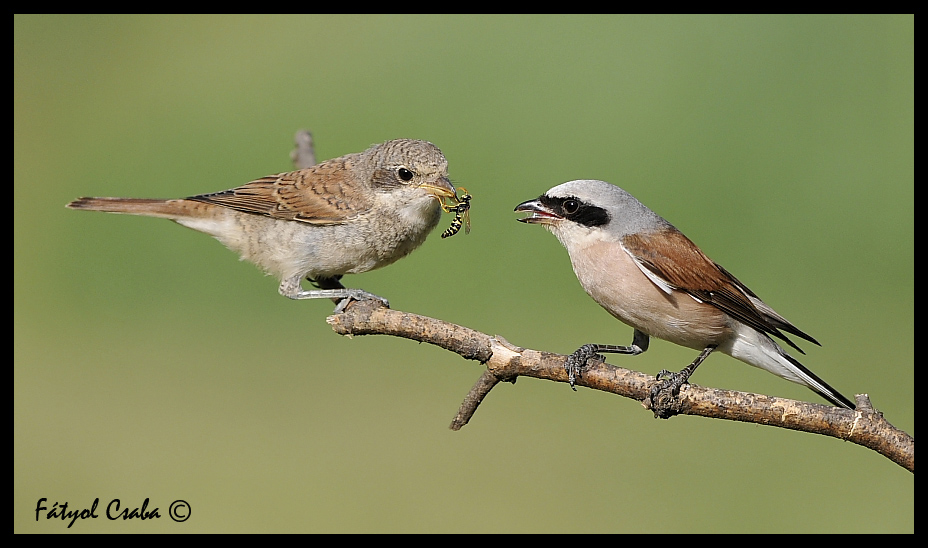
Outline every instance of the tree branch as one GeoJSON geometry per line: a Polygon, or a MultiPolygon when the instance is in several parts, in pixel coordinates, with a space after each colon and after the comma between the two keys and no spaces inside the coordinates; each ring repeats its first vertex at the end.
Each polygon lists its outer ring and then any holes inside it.
{"type": "MultiPolygon", "coordinates": [[[[657,402],[650,402],[649,392],[656,379],[648,374],[617,367],[592,359],[575,384],[641,401],[646,409],[660,409],[662,416],[685,414],[760,424],[820,434],[846,440],[874,450],[914,473],[914,438],[890,424],[873,408],[867,395],[856,395],[857,411],[755,394],[706,388],[690,384],[683,386],[678,397],[661,393],[657,402]]],[[[337,333],[347,336],[377,334],[396,336],[435,345],[486,365],[486,369],[466,397],[450,426],[451,430],[458,430],[467,424],[489,392],[501,381],[514,382],[520,375],[566,383],[569,378],[564,367],[567,356],[514,346],[499,336],[491,336],[475,330],[440,320],[386,308],[380,301],[352,302],[342,313],[328,317],[327,321],[337,333]]],[[[314,166],[316,162],[312,134],[301,129],[295,136],[296,147],[290,154],[297,169],[314,166]]],[[[316,281],[329,287],[341,286],[337,279],[316,281]]]]}
{"type": "MultiPolygon", "coordinates": [[[[468,422],[490,390],[501,381],[514,382],[519,375],[567,383],[568,376],[564,366],[567,356],[514,346],[501,337],[493,336],[441,320],[386,308],[378,301],[353,302],[343,313],[327,317],[327,321],[337,333],[348,336],[376,334],[390,335],[432,344],[484,364],[487,368],[465,399],[451,425],[451,430],[458,430],[468,422]]],[[[871,404],[867,395],[856,395],[857,411],[757,394],[715,389],[689,384],[684,386],[672,403],[674,413],[754,423],[826,435],[855,443],[876,451],[914,473],[914,438],[891,425],[871,404]]],[[[654,407],[649,398],[649,390],[656,379],[650,375],[618,367],[592,359],[576,384],[641,401],[648,410],[654,407]]]]}
{"type": "Polygon", "coordinates": [[[298,170],[314,166],[316,163],[313,138],[310,132],[306,130],[299,130],[295,135],[295,148],[291,152],[291,159],[298,170]]]}

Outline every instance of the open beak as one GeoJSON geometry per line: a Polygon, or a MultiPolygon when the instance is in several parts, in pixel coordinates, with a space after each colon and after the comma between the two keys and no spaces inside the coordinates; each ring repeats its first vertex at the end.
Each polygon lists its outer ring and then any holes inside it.
{"type": "Polygon", "coordinates": [[[524,223],[550,225],[562,220],[562,217],[556,214],[542,204],[539,199],[524,202],[515,207],[514,211],[519,212],[528,212],[532,214],[528,217],[517,219],[517,220],[524,223]]]}

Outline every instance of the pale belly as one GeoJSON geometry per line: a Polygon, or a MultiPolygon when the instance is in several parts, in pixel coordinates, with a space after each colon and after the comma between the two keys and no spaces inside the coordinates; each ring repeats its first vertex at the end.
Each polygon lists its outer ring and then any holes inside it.
{"type": "Polygon", "coordinates": [[[576,253],[571,254],[573,268],[582,286],[593,299],[615,317],[628,325],[649,335],[687,347],[700,350],[711,344],[720,344],[732,336],[731,322],[728,316],[714,306],[697,301],[684,292],[674,290],[670,295],[666,293],[645,276],[627,253],[618,246],[608,246],[600,242],[593,242],[586,251],[580,254],[582,260],[575,260],[576,253]]]}

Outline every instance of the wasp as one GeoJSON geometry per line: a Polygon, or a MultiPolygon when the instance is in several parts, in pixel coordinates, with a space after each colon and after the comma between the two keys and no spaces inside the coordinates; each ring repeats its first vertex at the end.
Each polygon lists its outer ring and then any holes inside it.
{"type": "Polygon", "coordinates": [[[467,193],[466,189],[461,188],[462,195],[459,198],[456,194],[454,198],[457,202],[457,205],[449,206],[442,203],[442,209],[446,212],[455,212],[455,216],[452,221],[450,226],[441,234],[441,238],[447,238],[452,236],[459,232],[463,224],[467,235],[470,231],[470,218],[469,213],[471,196],[467,193]]]}

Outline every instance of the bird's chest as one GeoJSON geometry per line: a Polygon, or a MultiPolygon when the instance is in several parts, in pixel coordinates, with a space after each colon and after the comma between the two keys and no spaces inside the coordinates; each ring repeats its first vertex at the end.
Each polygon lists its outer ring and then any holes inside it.
{"type": "Polygon", "coordinates": [[[683,292],[677,291],[666,293],[645,276],[631,257],[618,245],[609,245],[604,242],[588,241],[584,249],[574,249],[570,254],[574,271],[584,290],[599,304],[619,320],[650,335],[693,348],[701,348],[727,333],[727,323],[723,314],[714,307],[696,301],[683,292]]]}
{"type": "Polygon", "coordinates": [[[438,203],[433,198],[388,211],[380,211],[375,215],[370,215],[360,220],[352,230],[340,230],[339,246],[346,254],[352,257],[351,265],[345,265],[348,273],[358,273],[386,266],[409,254],[423,243],[429,233],[438,224],[440,213],[438,203]]]}
{"type": "Polygon", "coordinates": [[[373,247],[384,257],[388,259],[405,256],[424,242],[427,236],[438,224],[440,217],[440,210],[437,200],[427,199],[414,202],[379,217],[374,224],[374,230],[370,235],[373,247]]]}
{"type": "Polygon", "coordinates": [[[642,323],[652,316],[666,312],[667,307],[673,307],[673,303],[668,301],[668,296],[653,284],[640,270],[628,254],[617,245],[609,245],[600,241],[592,241],[570,253],[573,269],[582,287],[594,300],[618,318],[633,325],[642,323]]]}

